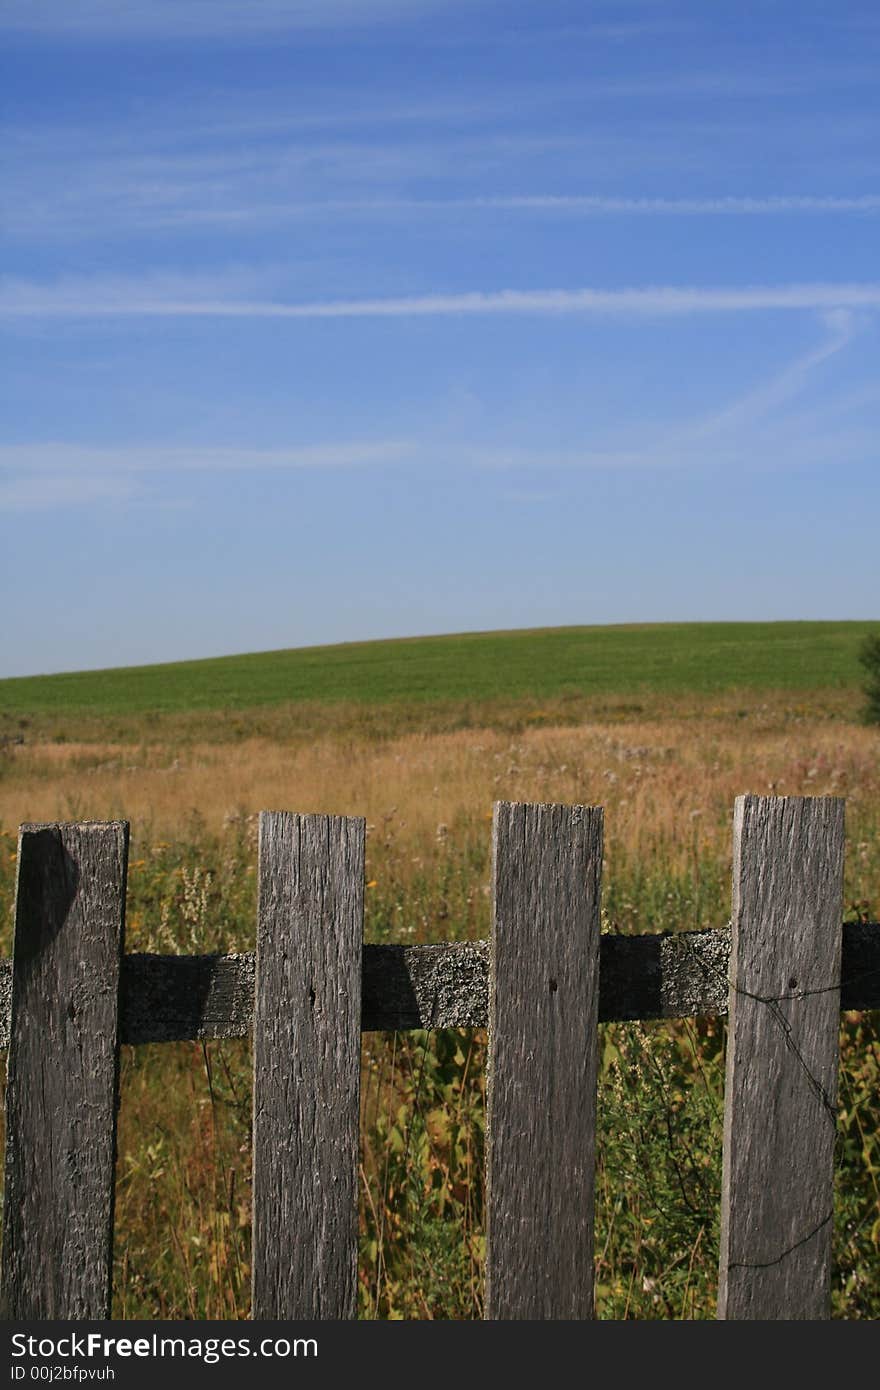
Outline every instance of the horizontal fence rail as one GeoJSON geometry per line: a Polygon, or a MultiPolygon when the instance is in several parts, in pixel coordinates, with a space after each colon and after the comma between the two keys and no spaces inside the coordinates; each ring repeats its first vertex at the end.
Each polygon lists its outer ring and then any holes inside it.
{"type": "Polygon", "coordinates": [[[128,827],[123,823],[21,827],[13,961],[0,962],[0,1046],[8,1047],[7,1127],[0,1313],[14,1318],[107,1318],[110,1313],[119,1045],[253,1036],[253,1316],[275,1318],[352,1318],[356,1313],[358,1116],[361,1031],[487,1027],[487,1318],[591,1318],[593,1311],[593,1198],[599,1022],[728,1015],[728,1033],[718,1314],[725,1318],[823,1318],[829,1316],[838,1011],[880,1008],[880,923],[842,923],[843,802],[834,798],[741,798],[735,806],[732,923],[716,930],[633,936],[599,933],[602,809],[497,803],[493,829],[493,926],[490,941],[418,945],[363,945],[364,821],[351,818],[265,813],[260,817],[257,952],[199,956],[123,954],[128,827]]]}
{"type": "MultiPolygon", "coordinates": [[[[255,952],[183,956],[131,952],[122,958],[119,1036],[123,1044],[223,1039],[249,1036],[254,1022],[255,952]]],[[[599,938],[599,1023],[728,1015],[731,931],[727,925],[718,929],[627,936],[605,933],[599,938]]],[[[489,941],[416,945],[364,944],[362,954],[362,1032],[488,1027],[489,941]]],[[[843,923],[840,1010],[880,1010],[880,922],[843,923]]],[[[0,959],[0,1049],[8,1047],[12,983],[12,961],[0,959]]]]}

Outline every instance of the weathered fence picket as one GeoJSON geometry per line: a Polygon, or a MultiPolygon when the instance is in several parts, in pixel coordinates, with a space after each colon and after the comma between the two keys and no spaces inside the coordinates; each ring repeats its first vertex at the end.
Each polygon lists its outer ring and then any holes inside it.
{"type": "Polygon", "coordinates": [[[3,1312],[16,1319],[105,1318],[110,1311],[118,1044],[254,1035],[253,1317],[276,1319],[355,1317],[360,1032],[381,1029],[489,1026],[487,1317],[563,1319],[593,1316],[593,1190],[598,1022],[731,1013],[726,1096],[719,1316],[730,1319],[828,1317],[838,1010],[880,1008],[880,925],[842,920],[843,803],[834,799],[744,798],[736,802],[733,928],[637,937],[598,935],[603,812],[597,808],[498,804],[494,829],[495,898],[492,942],[363,947],[364,821],[266,812],[260,820],[258,951],[223,957],[122,956],[128,830],[124,823],[21,828],[13,963],[0,962],[0,1046],[9,1046],[2,1282],[3,1312]]]}
{"type": "Polygon", "coordinates": [[[600,808],[498,803],[495,808],[493,841],[494,913],[490,971],[487,1106],[487,1222],[486,1317],[496,1319],[585,1319],[593,1316],[594,1171],[598,1027],[600,898],[603,816],[600,808]]]}
{"type": "Polygon", "coordinates": [[[265,813],[260,817],[258,926],[254,1015],[252,1316],[263,1319],[351,1319],[356,1315],[360,1036],[365,822],[359,819],[265,813]]]}
{"type": "Polygon", "coordinates": [[[761,798],[739,797],[735,806],[732,934],[722,1193],[718,1317],[730,1319],[823,1319],[830,1315],[833,1160],[835,1142],[844,849],[844,801],[832,798],[761,798]]]}
{"type": "Polygon", "coordinates": [[[105,1318],[110,1316],[118,1048],[119,977],[123,946],[128,827],[120,823],[63,826],[23,826],[20,831],[6,1109],[6,1140],[1,1302],[5,1316],[18,1319],[105,1318]]]}

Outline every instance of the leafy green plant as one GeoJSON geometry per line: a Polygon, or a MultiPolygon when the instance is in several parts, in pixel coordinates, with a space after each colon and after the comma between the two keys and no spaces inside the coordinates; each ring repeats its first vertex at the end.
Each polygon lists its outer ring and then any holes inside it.
{"type": "Polygon", "coordinates": [[[866,635],[862,643],[859,652],[859,659],[867,674],[867,680],[864,687],[864,691],[867,697],[867,704],[864,710],[864,718],[867,723],[880,724],[880,631],[866,635]]]}
{"type": "Polygon", "coordinates": [[[360,1317],[393,1319],[464,1319],[481,1317],[483,1256],[484,1070],[485,1036],[480,1033],[416,1031],[404,1034],[372,1035],[365,1057],[361,1240],[360,1277],[360,1317]]]}
{"type": "Polygon", "coordinates": [[[596,1187],[597,1315],[607,1319],[688,1319],[713,1317],[716,1291],[723,1106],[723,1027],[718,1019],[663,1024],[612,1024],[603,1029],[604,1046],[599,1082],[599,1120],[596,1187]]]}
{"type": "Polygon", "coordinates": [[[843,1014],[841,1033],[841,1053],[835,1183],[834,1265],[832,1279],[832,1308],[834,1317],[876,1319],[880,1314],[880,1290],[876,1276],[880,1265],[880,1016],[874,1011],[843,1014]]]}

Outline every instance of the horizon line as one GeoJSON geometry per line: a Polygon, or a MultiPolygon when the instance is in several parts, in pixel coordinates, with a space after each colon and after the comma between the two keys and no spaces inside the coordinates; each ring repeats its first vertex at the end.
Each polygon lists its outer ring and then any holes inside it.
{"type": "Polygon", "coordinates": [[[386,637],[354,638],[339,641],[215,654],[206,656],[132,663],[128,665],[35,672],[17,675],[0,676],[0,685],[15,681],[39,680],[81,675],[85,676],[235,660],[250,657],[263,657],[293,653],[332,650],[337,648],[463,638],[605,630],[711,626],[746,627],[813,625],[829,626],[875,624],[880,630],[880,620],[863,617],[843,618],[699,619],[670,619],[662,621],[612,621],[601,623],[542,625],[532,627],[484,628],[411,634],[386,637]]]}

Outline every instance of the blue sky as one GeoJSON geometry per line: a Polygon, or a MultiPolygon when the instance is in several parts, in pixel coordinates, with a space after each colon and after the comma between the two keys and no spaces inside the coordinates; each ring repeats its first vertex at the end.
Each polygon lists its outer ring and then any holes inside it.
{"type": "Polygon", "coordinates": [[[6,599],[0,675],[98,667],[394,635],[573,623],[878,616],[880,328],[880,12],[874,0],[604,0],[5,0],[0,12],[2,104],[0,524],[6,599]]]}

